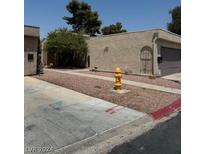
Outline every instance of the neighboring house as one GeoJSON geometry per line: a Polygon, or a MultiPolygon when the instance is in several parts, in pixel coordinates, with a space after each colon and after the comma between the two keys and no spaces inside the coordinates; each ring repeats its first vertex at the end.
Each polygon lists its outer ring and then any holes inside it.
{"type": "Polygon", "coordinates": [[[90,68],[96,68],[103,71],[114,71],[115,67],[118,66],[122,69],[123,72],[133,74],[151,75],[158,76],[162,76],[170,74],[175,73],[181,72],[181,39],[179,35],[160,29],[154,29],[150,30],[134,32],[121,33],[102,36],[96,37],[91,37],[88,41],[90,61],[90,68]]]}
{"type": "Polygon", "coordinates": [[[32,75],[37,73],[38,55],[38,45],[40,28],[39,27],[24,25],[24,75],[32,75]]]}
{"type": "MultiPolygon", "coordinates": [[[[113,72],[117,66],[121,68],[124,73],[133,74],[149,75],[160,76],[181,72],[181,38],[179,35],[160,29],[153,29],[149,30],[134,32],[130,32],[114,34],[87,38],[86,40],[88,44],[89,51],[88,58],[88,66],[90,66],[90,69],[96,69],[100,71],[106,71],[113,72]]],[[[48,57],[47,51],[44,50],[44,64],[49,65],[49,63],[55,63],[55,57],[48,57]]]]}

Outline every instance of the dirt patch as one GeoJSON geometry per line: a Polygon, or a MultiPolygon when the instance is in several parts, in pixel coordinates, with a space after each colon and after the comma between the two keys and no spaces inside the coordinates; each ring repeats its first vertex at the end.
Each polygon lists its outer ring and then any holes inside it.
{"type": "MultiPolygon", "coordinates": [[[[129,75],[123,74],[122,77],[122,79],[129,80],[133,81],[146,83],[156,85],[168,87],[173,88],[179,89],[181,88],[181,84],[173,81],[168,80],[161,78],[155,78],[143,76],[135,75],[129,75]]],[[[100,72],[84,71],[82,72],[78,72],[81,73],[90,74],[109,77],[114,77],[114,73],[100,72]]]]}
{"type": "Polygon", "coordinates": [[[43,74],[39,76],[38,75],[34,76],[35,78],[50,82],[51,83],[62,86],[63,87],[74,90],[78,92],[82,93],[98,98],[114,103],[120,105],[134,109],[140,111],[148,113],[153,112],[170,104],[179,98],[180,98],[180,95],[167,93],[158,91],[141,88],[124,84],[123,87],[125,89],[130,90],[130,92],[124,94],[120,94],[111,92],[111,90],[113,87],[114,83],[110,81],[108,81],[86,77],[82,77],[80,76],[54,72],[50,71],[45,71],[45,74],[43,74]]]}

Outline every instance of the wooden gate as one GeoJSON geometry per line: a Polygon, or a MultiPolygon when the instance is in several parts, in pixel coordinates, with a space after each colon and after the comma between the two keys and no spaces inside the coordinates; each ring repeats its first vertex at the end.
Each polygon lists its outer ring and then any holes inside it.
{"type": "Polygon", "coordinates": [[[141,74],[143,74],[152,75],[153,73],[153,53],[151,48],[149,47],[143,47],[141,51],[140,56],[141,63],[140,70],[141,74]]]}

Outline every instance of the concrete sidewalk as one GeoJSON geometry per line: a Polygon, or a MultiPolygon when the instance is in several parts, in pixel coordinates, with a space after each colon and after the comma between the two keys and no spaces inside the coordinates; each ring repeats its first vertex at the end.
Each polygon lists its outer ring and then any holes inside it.
{"type": "Polygon", "coordinates": [[[176,74],[166,75],[168,76],[163,76],[162,78],[169,80],[180,82],[181,82],[181,73],[174,73],[176,74]]]}
{"type": "MultiPolygon", "coordinates": [[[[179,94],[181,94],[181,90],[179,89],[177,89],[166,87],[150,84],[139,82],[128,80],[124,80],[123,78],[122,83],[138,87],[143,88],[154,90],[170,93],[179,94]]],[[[87,74],[77,72],[70,70],[68,70],[64,69],[66,70],[58,69],[60,70],[54,69],[44,69],[48,71],[52,71],[62,73],[66,73],[68,74],[81,76],[88,77],[92,78],[105,80],[109,81],[113,81],[113,83],[115,79],[110,77],[101,76],[97,75],[87,74]]]]}
{"type": "MultiPolygon", "coordinates": [[[[62,87],[55,85],[30,77],[24,77],[25,111],[25,132],[24,130],[25,138],[25,153],[44,153],[53,151],[58,152],[67,152],[70,150],[78,150],[76,146],[93,139],[93,144],[97,144],[97,142],[102,142],[116,135],[122,135],[124,129],[117,131],[122,127],[127,126],[126,130],[130,129],[127,125],[134,122],[132,127],[136,127],[136,125],[140,125],[151,122],[152,120],[147,114],[113,104],[109,102],[88,96],[62,87]]],[[[139,130],[143,133],[144,127],[139,130]]],[[[147,129],[151,129],[150,125],[147,129]]],[[[113,142],[119,142],[119,140],[113,142]]]]}

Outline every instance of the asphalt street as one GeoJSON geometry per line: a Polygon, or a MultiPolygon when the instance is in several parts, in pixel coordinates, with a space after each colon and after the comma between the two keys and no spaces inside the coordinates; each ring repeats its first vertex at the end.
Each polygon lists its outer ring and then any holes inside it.
{"type": "Polygon", "coordinates": [[[136,138],[133,140],[127,143],[117,146],[114,148],[112,150],[109,154],[180,154],[181,152],[181,113],[179,113],[176,117],[172,118],[172,119],[158,125],[156,127],[145,134],[136,138]]]}

